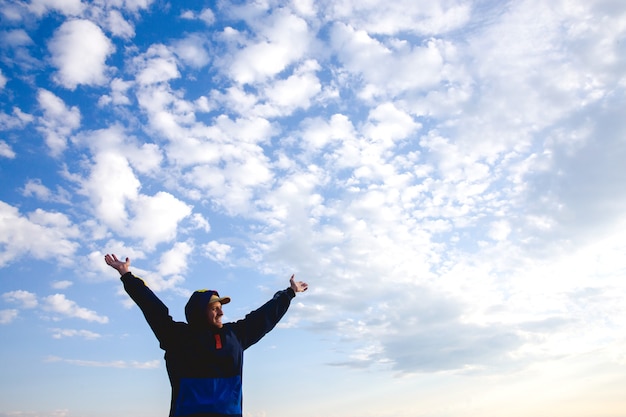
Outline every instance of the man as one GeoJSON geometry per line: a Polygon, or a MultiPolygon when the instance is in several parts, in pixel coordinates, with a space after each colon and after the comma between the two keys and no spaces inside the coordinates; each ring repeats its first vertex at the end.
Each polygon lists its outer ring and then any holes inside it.
{"type": "Polygon", "coordinates": [[[242,385],[243,351],[257,342],[276,325],[286,312],[296,293],[306,291],[309,285],[290,276],[290,287],[276,293],[273,298],[258,309],[248,314],[244,319],[231,323],[222,323],[222,306],[230,302],[230,297],[220,297],[217,291],[207,290],[194,291],[185,307],[187,323],[174,321],[170,315],[168,309],[140,278],[134,276],[130,271],[130,260],[121,261],[113,254],[106,254],[105,262],[120,273],[125,290],[140,308],[165,353],[166,366],[172,390],[170,411],[169,416],[205,417],[242,416],[242,385]]]}

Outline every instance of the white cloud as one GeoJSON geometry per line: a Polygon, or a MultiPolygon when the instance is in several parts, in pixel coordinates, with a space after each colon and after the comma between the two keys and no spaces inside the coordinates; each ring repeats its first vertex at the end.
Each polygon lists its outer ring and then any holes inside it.
{"type": "Polygon", "coordinates": [[[197,19],[202,21],[209,26],[215,23],[216,19],[214,12],[210,8],[206,8],[197,13],[191,10],[186,10],[181,13],[181,18],[186,19],[195,20],[197,19]]]}
{"type": "Polygon", "coordinates": [[[326,146],[330,144],[338,145],[341,141],[346,140],[353,142],[355,138],[356,131],[350,120],[347,116],[340,114],[333,114],[328,121],[317,118],[311,119],[306,119],[301,123],[302,133],[302,137],[306,145],[306,149],[314,153],[320,151],[326,146]]]}
{"type": "Polygon", "coordinates": [[[68,280],[63,280],[59,281],[55,281],[51,283],[52,288],[57,289],[64,289],[68,288],[73,285],[73,282],[68,280]]]}
{"type": "Polygon", "coordinates": [[[211,227],[209,222],[208,221],[202,214],[198,213],[194,213],[191,217],[191,221],[195,228],[203,230],[205,233],[209,233],[211,231],[211,227]]]}
{"type": "Polygon", "coordinates": [[[108,322],[108,317],[99,315],[96,312],[80,306],[75,302],[66,298],[64,294],[55,294],[42,298],[42,307],[47,311],[72,318],[77,318],[88,321],[94,321],[103,324],[108,322]]]}
{"type": "Polygon", "coordinates": [[[144,243],[147,247],[153,248],[157,244],[163,242],[171,242],[177,235],[177,227],[180,221],[187,217],[191,214],[191,207],[171,194],[164,192],[160,192],[153,196],[139,195],[136,200],[131,202],[134,219],[127,225],[128,233],[133,236],[143,239],[144,243]]]}
{"type": "Polygon", "coordinates": [[[204,21],[207,25],[211,25],[216,22],[215,21],[216,19],[214,14],[211,9],[207,8],[205,8],[200,12],[199,17],[202,21],[204,21]]]}
{"type": "Polygon", "coordinates": [[[49,50],[52,56],[51,61],[58,71],[55,75],[55,80],[63,86],[72,90],[78,85],[103,85],[108,81],[106,59],[114,52],[115,48],[112,43],[97,25],[90,21],[78,19],[65,22],[58,28],[48,45],[49,50]]]}
{"type": "Polygon", "coordinates": [[[13,107],[13,114],[9,115],[5,113],[0,113],[0,130],[20,129],[24,127],[33,121],[34,117],[21,111],[18,107],[13,107]]]}
{"type": "Polygon", "coordinates": [[[21,307],[26,309],[35,308],[38,304],[37,298],[35,294],[27,291],[21,290],[18,290],[9,292],[3,294],[2,297],[6,300],[10,302],[19,303],[21,307]]]}
{"type": "Polygon", "coordinates": [[[9,324],[15,320],[18,316],[18,311],[14,309],[3,309],[5,310],[0,310],[0,325],[5,324],[9,324]]]}
{"type": "Polygon", "coordinates": [[[3,246],[3,251],[0,255],[0,266],[3,266],[23,256],[28,255],[38,259],[53,259],[57,262],[68,263],[79,246],[74,240],[81,236],[78,228],[74,226],[66,215],[59,213],[49,212],[39,209],[24,216],[20,214],[17,208],[0,201],[0,242],[3,246]]]}
{"type": "MultiPolygon", "coordinates": [[[[496,178],[489,177],[490,169],[489,165],[479,159],[479,155],[473,155],[469,154],[454,141],[445,137],[438,136],[433,132],[422,138],[420,145],[431,153],[433,163],[437,168],[438,172],[446,182],[466,182],[468,183],[485,181],[485,183],[496,178]]],[[[462,193],[461,189],[447,191],[462,193]]],[[[463,197],[459,195],[456,199],[462,199],[463,197]]]]}
{"type": "Polygon", "coordinates": [[[591,13],[587,5],[560,10],[559,6],[522,2],[509,9],[503,10],[500,19],[468,37],[467,46],[457,50],[466,63],[471,57],[473,64],[466,70],[473,76],[473,84],[481,88],[468,90],[472,95],[459,110],[462,114],[449,134],[454,136],[457,143],[472,152],[494,158],[499,153],[505,153],[512,150],[523,152],[547,135],[544,129],[552,130],[564,122],[583,106],[587,106],[606,96],[608,86],[615,86],[614,81],[618,79],[613,73],[615,63],[594,59],[594,55],[602,45],[614,44],[614,39],[620,32],[609,34],[601,30],[595,25],[582,24],[591,13]],[[563,28],[577,28],[563,37],[563,28]],[[591,62],[597,67],[592,70],[584,64],[591,62]],[[585,26],[582,42],[578,31],[585,26]]]}
{"type": "MultiPolygon", "coordinates": [[[[185,291],[178,288],[179,285],[185,282],[184,276],[179,274],[174,273],[166,277],[154,272],[143,271],[136,269],[135,271],[141,274],[142,278],[151,289],[157,293],[162,291],[171,290],[188,295],[185,291]]],[[[135,304],[127,295],[124,303],[125,307],[130,308],[135,304]]],[[[120,295],[124,295],[123,290],[120,289],[120,295]]]]}
{"type": "Polygon", "coordinates": [[[121,13],[117,10],[109,10],[106,19],[106,26],[111,32],[114,36],[118,36],[127,39],[129,39],[135,36],[135,31],[133,25],[126,20],[121,13]]]}
{"type": "Polygon", "coordinates": [[[160,192],[153,196],[139,194],[139,182],[124,156],[115,153],[116,151],[101,151],[93,157],[95,162],[89,177],[83,184],[83,189],[90,197],[94,204],[96,213],[100,219],[122,235],[141,238],[148,247],[153,247],[158,243],[170,241],[176,236],[178,223],[191,213],[191,207],[180,200],[165,192],[160,192]]]}
{"type": "Polygon", "coordinates": [[[157,44],[151,46],[146,53],[134,59],[134,62],[137,67],[136,81],[141,85],[147,86],[153,84],[164,82],[180,77],[180,73],[177,66],[177,62],[175,57],[169,49],[163,45],[157,44]]]}
{"type": "Polygon", "coordinates": [[[312,100],[321,90],[321,84],[319,78],[315,75],[315,71],[320,69],[319,65],[314,61],[308,61],[294,71],[294,73],[285,79],[280,79],[271,84],[263,92],[263,96],[267,97],[267,104],[261,106],[254,112],[264,117],[282,115],[288,115],[299,109],[306,109],[310,107],[312,100]]]}
{"type": "Polygon", "coordinates": [[[23,194],[25,196],[35,196],[40,199],[45,201],[49,200],[51,195],[51,191],[41,183],[41,180],[30,180],[25,184],[23,194]]]}
{"type": "Polygon", "coordinates": [[[216,241],[210,241],[202,247],[206,256],[210,259],[217,262],[224,262],[228,260],[228,257],[231,253],[233,249],[230,245],[220,243],[216,241]]]}
{"type": "Polygon", "coordinates": [[[307,22],[301,18],[288,13],[285,9],[278,9],[272,13],[268,19],[250,23],[257,26],[257,38],[247,41],[245,46],[234,53],[232,61],[224,62],[222,71],[238,83],[243,84],[261,82],[279,73],[289,66],[302,58],[307,50],[311,39],[307,22]]]}
{"type": "Polygon", "coordinates": [[[15,153],[9,144],[7,144],[4,140],[0,140],[0,157],[4,157],[10,159],[14,159],[16,155],[15,153]]]}
{"type": "Polygon", "coordinates": [[[0,12],[7,22],[15,23],[22,22],[24,18],[25,13],[25,5],[18,3],[9,4],[4,4],[0,12]]]}
{"type": "MultiPolygon", "coordinates": [[[[254,108],[256,107],[261,97],[254,93],[246,92],[244,86],[233,86],[222,92],[212,92],[212,99],[216,102],[221,104],[222,103],[229,108],[236,109],[236,113],[243,115],[259,114],[259,116],[264,117],[262,112],[254,108]]],[[[277,114],[276,110],[275,112],[269,113],[269,115],[277,114]]]]}
{"type": "Polygon", "coordinates": [[[330,15],[330,20],[345,20],[352,26],[357,27],[371,33],[392,35],[404,32],[411,32],[423,35],[439,35],[452,30],[459,29],[469,22],[472,14],[471,6],[460,0],[443,2],[404,0],[390,2],[383,0],[372,0],[365,2],[353,0],[338,2],[331,2],[326,10],[330,15]]]}
{"type": "Polygon", "coordinates": [[[28,46],[34,44],[32,39],[27,32],[23,29],[13,29],[0,34],[1,38],[5,45],[14,48],[20,48],[28,46]]]}
{"type": "Polygon", "coordinates": [[[104,96],[100,99],[102,105],[110,103],[114,105],[130,105],[131,101],[128,96],[127,91],[133,86],[133,82],[124,81],[118,78],[116,78],[111,81],[111,91],[110,96],[104,96]]]}
{"type": "Polygon", "coordinates": [[[127,162],[140,174],[152,174],[159,169],[163,158],[161,151],[158,145],[151,143],[140,142],[137,138],[130,134],[124,127],[119,124],[113,124],[109,128],[93,131],[85,131],[80,134],[73,137],[72,141],[77,144],[90,148],[96,160],[100,158],[118,157],[127,159],[127,162]],[[119,147],[123,147],[123,151],[119,149],[119,147]]]}
{"type": "Polygon", "coordinates": [[[192,169],[185,179],[195,186],[205,190],[216,203],[233,213],[246,213],[252,210],[256,190],[269,183],[273,177],[271,172],[268,168],[266,159],[255,152],[245,152],[249,159],[239,159],[225,161],[227,171],[223,172],[215,166],[199,165],[192,169]]]}
{"type": "Polygon", "coordinates": [[[83,192],[88,195],[94,207],[94,212],[98,218],[110,227],[120,232],[124,230],[128,222],[127,201],[136,199],[139,193],[140,183],[124,156],[113,151],[104,151],[94,155],[94,162],[89,177],[83,184],[83,192]]]}
{"type": "Polygon", "coordinates": [[[394,141],[406,138],[413,133],[420,127],[419,123],[416,123],[410,115],[399,109],[392,103],[384,103],[379,105],[371,111],[368,117],[368,123],[363,129],[365,135],[375,141],[386,143],[386,147],[392,147],[394,141]]]}
{"type": "Polygon", "coordinates": [[[292,4],[296,12],[302,15],[302,16],[311,17],[315,16],[316,12],[317,12],[316,3],[314,0],[292,0],[292,4]]]}
{"type": "MultiPolygon", "coordinates": [[[[262,187],[269,183],[272,177],[268,159],[263,153],[263,148],[258,144],[267,142],[275,132],[274,128],[265,118],[241,118],[233,120],[225,116],[218,117],[213,126],[205,126],[190,120],[184,120],[184,116],[171,113],[155,100],[150,100],[150,118],[161,127],[165,118],[169,118],[167,128],[164,132],[170,141],[166,149],[168,160],[175,162],[178,167],[196,166],[184,174],[184,183],[188,184],[192,189],[192,195],[198,194],[193,189],[198,189],[219,200],[223,198],[235,204],[237,210],[247,211],[256,187],[262,187]],[[220,166],[226,167],[223,171],[220,166]]],[[[181,186],[179,181],[175,186],[181,186]]]]}
{"type": "Polygon", "coordinates": [[[176,236],[178,223],[191,214],[191,207],[168,192],[159,192],[153,196],[144,195],[139,192],[140,182],[132,167],[135,167],[138,173],[150,173],[158,167],[161,160],[159,149],[155,145],[145,144],[140,147],[117,126],[108,129],[88,133],[76,138],[76,143],[84,143],[92,148],[94,154],[89,177],[82,180],[82,192],[88,195],[93,204],[95,212],[99,219],[123,236],[129,236],[142,239],[147,247],[153,247],[158,243],[170,241],[176,236]]]}
{"type": "Polygon", "coordinates": [[[70,203],[71,197],[69,192],[59,187],[55,193],[41,183],[41,180],[38,179],[28,180],[24,186],[21,194],[26,197],[35,197],[41,201],[58,202],[66,204],[70,203]]]}
{"type": "Polygon", "coordinates": [[[128,147],[127,154],[129,161],[136,170],[141,174],[154,174],[160,167],[163,160],[163,155],[161,150],[156,144],[146,143],[137,144],[137,147],[128,147]]]}
{"type": "Polygon", "coordinates": [[[162,254],[158,266],[158,272],[162,275],[182,275],[187,271],[188,265],[188,257],[193,251],[193,245],[187,242],[176,242],[171,249],[162,254]]]}
{"type": "Polygon", "coordinates": [[[211,60],[210,56],[206,48],[207,40],[198,34],[188,34],[185,38],[175,41],[172,46],[174,53],[178,56],[181,61],[194,68],[201,68],[206,66],[211,60]]]}
{"type": "Polygon", "coordinates": [[[448,42],[432,40],[423,45],[411,45],[404,43],[397,45],[384,43],[362,30],[358,30],[344,24],[334,24],[331,31],[331,44],[339,60],[343,63],[344,69],[350,72],[357,79],[362,77],[364,81],[360,94],[362,98],[367,100],[377,97],[394,96],[398,94],[407,94],[415,90],[421,91],[434,87],[448,76],[454,76],[444,70],[444,57],[451,47],[448,42]]]}
{"type": "Polygon", "coordinates": [[[140,90],[136,96],[142,109],[146,111],[148,115],[151,129],[158,135],[162,135],[169,140],[183,140],[188,136],[194,137],[197,133],[187,131],[187,127],[195,122],[195,104],[180,98],[182,92],[174,92],[166,84],[158,84],[140,90]]]}
{"type": "Polygon", "coordinates": [[[511,232],[511,228],[509,223],[504,220],[499,220],[501,221],[496,221],[492,223],[491,228],[489,231],[489,235],[492,239],[497,240],[505,240],[509,236],[511,232]]]}
{"type": "Polygon", "coordinates": [[[53,156],[57,156],[63,152],[67,145],[68,136],[76,129],[80,126],[81,116],[79,109],[75,106],[68,108],[65,104],[62,99],[45,89],[40,89],[37,96],[38,102],[44,113],[44,115],[38,119],[38,130],[42,132],[46,138],[46,142],[53,156]]]}
{"type": "Polygon", "coordinates": [[[148,9],[150,5],[152,5],[154,1],[155,0],[115,0],[122,3],[124,8],[128,9],[129,11],[136,12],[140,10],[141,9],[148,9]]]}

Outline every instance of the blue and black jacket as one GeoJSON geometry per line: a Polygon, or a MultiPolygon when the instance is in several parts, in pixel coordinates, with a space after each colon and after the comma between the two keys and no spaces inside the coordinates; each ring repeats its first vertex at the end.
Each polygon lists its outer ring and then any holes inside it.
{"type": "Polygon", "coordinates": [[[246,315],[244,319],[231,323],[225,323],[221,329],[213,329],[209,327],[206,318],[206,306],[211,292],[194,292],[185,309],[188,323],[174,321],[164,303],[145,285],[144,281],[128,272],[121,277],[125,290],[140,308],[164,351],[167,370],[172,389],[170,416],[207,417],[242,416],[242,385],[243,351],[257,342],[277,324],[286,312],[296,293],[290,288],[277,292],[274,297],[258,309],[246,315]]]}

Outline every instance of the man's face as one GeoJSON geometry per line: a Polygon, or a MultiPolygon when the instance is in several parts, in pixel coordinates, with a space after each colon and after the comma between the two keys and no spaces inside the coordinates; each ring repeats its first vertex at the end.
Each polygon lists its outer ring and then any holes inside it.
{"type": "Polygon", "coordinates": [[[223,317],[222,304],[219,302],[214,302],[207,305],[207,316],[208,322],[210,327],[217,328],[222,328],[223,324],[222,323],[222,315],[223,317]]]}

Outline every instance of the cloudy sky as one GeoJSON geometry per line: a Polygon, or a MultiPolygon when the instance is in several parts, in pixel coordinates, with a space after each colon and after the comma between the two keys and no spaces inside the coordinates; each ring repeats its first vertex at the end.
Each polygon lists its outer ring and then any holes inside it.
{"type": "Polygon", "coordinates": [[[245,354],[244,407],[245,417],[465,417],[507,416],[626,417],[626,157],[626,4],[621,0],[367,0],[220,0],[216,1],[116,0],[0,0],[0,417],[166,416],[170,392],[161,350],[140,313],[121,289],[119,275],[102,261],[105,252],[131,258],[133,268],[167,304],[175,320],[184,320],[183,307],[191,290],[210,287],[234,298],[226,309],[227,320],[237,320],[287,285],[290,274],[308,282],[311,290],[297,297],[279,327],[245,354]]]}

